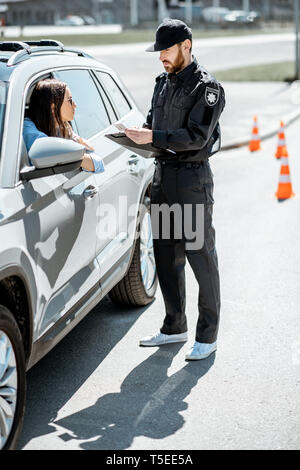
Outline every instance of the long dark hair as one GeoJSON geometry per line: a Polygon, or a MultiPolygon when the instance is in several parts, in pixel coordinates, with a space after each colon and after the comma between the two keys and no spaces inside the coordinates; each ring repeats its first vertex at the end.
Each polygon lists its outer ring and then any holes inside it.
{"type": "Polygon", "coordinates": [[[58,136],[71,139],[72,131],[71,125],[67,122],[62,121],[60,111],[61,107],[63,103],[67,84],[55,79],[46,79],[38,81],[32,93],[27,115],[34,123],[39,130],[50,136],[54,137],[58,136]]]}

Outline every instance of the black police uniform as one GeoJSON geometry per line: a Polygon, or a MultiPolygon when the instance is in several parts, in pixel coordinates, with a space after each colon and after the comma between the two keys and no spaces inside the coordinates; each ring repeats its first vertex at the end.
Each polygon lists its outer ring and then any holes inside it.
{"type": "Polygon", "coordinates": [[[199,286],[198,306],[199,314],[196,331],[196,342],[211,343],[216,340],[220,313],[220,295],[218,263],[215,245],[215,231],[212,225],[213,201],[213,177],[208,158],[220,148],[220,135],[219,118],[225,104],[224,89],[194,58],[193,62],[179,73],[163,73],[157,77],[151,107],[144,126],[153,129],[153,145],[160,148],[172,150],[177,153],[155,158],[156,166],[151,189],[151,214],[153,204],[172,206],[177,203],[184,210],[185,204],[190,204],[193,209],[193,227],[195,227],[195,205],[204,204],[204,243],[202,249],[186,249],[187,240],[184,235],[179,239],[174,234],[174,218],[170,238],[165,240],[161,233],[154,241],[154,252],[159,282],[165,303],[166,315],[160,332],[166,334],[178,334],[187,331],[187,322],[185,312],[186,297],[185,292],[185,276],[184,269],[187,256],[199,286]]]}

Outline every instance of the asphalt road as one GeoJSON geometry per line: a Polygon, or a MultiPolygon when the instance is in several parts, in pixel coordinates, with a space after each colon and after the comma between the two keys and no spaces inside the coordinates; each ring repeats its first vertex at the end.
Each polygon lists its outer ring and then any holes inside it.
{"type": "MultiPolygon", "coordinates": [[[[184,361],[185,352],[193,342],[197,315],[197,285],[189,265],[186,270],[187,290],[187,311],[190,335],[188,344],[146,349],[137,346],[140,337],[158,330],[163,319],[164,305],[159,289],[153,303],[148,308],[125,311],[116,308],[107,297],[53,350],[28,373],[28,387],[27,406],[23,431],[19,444],[20,449],[267,449],[300,449],[299,403],[300,333],[298,314],[300,306],[300,253],[299,244],[300,166],[298,144],[299,122],[286,130],[294,190],[298,197],[279,204],[273,196],[278,185],[279,163],[273,157],[276,147],[276,138],[265,142],[261,153],[249,154],[246,148],[215,155],[211,161],[215,179],[215,222],[221,279],[222,313],[217,353],[204,361],[189,363],[184,361]]],[[[209,70],[260,62],[292,59],[293,43],[286,36],[281,42],[265,40],[241,44],[235,39],[233,44],[217,40],[195,43],[195,53],[209,70]]],[[[148,108],[155,76],[162,70],[156,54],[143,53],[143,45],[90,50],[110,65],[116,68],[144,111],[148,108]]]]}
{"type": "Polygon", "coordinates": [[[27,407],[23,431],[19,444],[19,449],[176,449],[300,449],[300,328],[299,323],[300,293],[300,197],[299,121],[286,130],[295,198],[279,204],[274,197],[278,182],[280,164],[274,157],[277,141],[276,137],[264,142],[262,151],[251,155],[246,148],[215,155],[211,161],[215,179],[215,221],[221,280],[222,312],[217,352],[206,360],[192,363],[184,362],[185,352],[193,342],[197,315],[197,286],[189,265],[186,270],[189,343],[184,345],[169,345],[159,348],[140,348],[137,341],[140,337],[158,330],[163,319],[164,309],[160,289],[153,303],[146,308],[126,311],[117,308],[106,298],[56,347],[28,373],[27,407]]]}

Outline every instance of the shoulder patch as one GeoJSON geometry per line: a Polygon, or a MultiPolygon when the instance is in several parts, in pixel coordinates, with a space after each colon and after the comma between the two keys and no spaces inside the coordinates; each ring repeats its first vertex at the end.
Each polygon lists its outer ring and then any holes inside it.
{"type": "Polygon", "coordinates": [[[213,106],[217,104],[219,100],[220,95],[220,91],[217,89],[211,88],[207,86],[205,92],[205,100],[208,105],[209,106],[213,106]]]}

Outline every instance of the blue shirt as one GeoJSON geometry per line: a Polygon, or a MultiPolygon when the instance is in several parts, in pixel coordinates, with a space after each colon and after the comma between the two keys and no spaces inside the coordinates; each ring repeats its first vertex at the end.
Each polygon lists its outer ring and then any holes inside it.
{"type": "MultiPolygon", "coordinates": [[[[23,137],[27,151],[30,149],[34,141],[39,138],[48,137],[46,134],[38,130],[34,123],[30,118],[26,117],[24,120],[23,133],[23,137]]],[[[93,161],[94,167],[94,173],[100,173],[105,171],[103,160],[94,153],[90,154],[93,161]]],[[[85,171],[89,171],[87,170],[81,168],[85,171]]]]}

